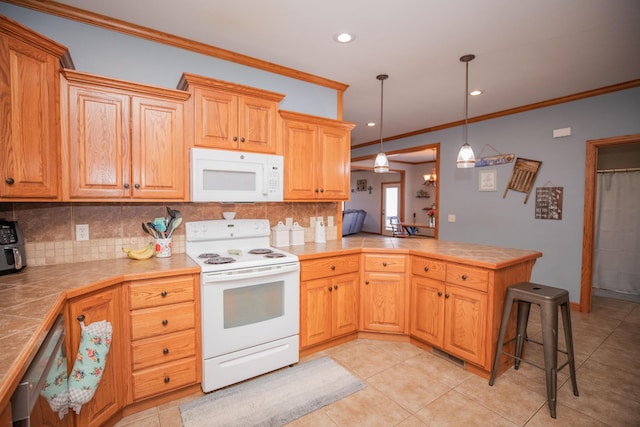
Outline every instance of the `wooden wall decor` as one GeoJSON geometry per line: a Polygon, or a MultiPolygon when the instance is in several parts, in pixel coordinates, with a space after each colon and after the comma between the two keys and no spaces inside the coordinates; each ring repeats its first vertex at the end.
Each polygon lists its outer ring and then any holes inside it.
{"type": "Polygon", "coordinates": [[[535,219],[562,220],[563,187],[547,186],[536,188],[535,219]]]}
{"type": "Polygon", "coordinates": [[[526,204],[534,184],[539,169],[542,163],[541,161],[532,160],[521,158],[517,158],[509,181],[502,198],[506,198],[508,190],[511,190],[527,194],[524,200],[524,204],[526,204]]]}
{"type": "Polygon", "coordinates": [[[365,179],[358,179],[357,182],[357,191],[366,191],[367,187],[367,180],[365,179]]]}

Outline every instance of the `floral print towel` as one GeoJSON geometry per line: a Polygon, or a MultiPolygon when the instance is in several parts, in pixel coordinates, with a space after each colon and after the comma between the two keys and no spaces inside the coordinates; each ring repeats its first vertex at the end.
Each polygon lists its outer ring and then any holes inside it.
{"type": "Polygon", "coordinates": [[[63,345],[58,350],[55,360],[47,376],[44,386],[40,393],[48,402],[52,410],[58,413],[60,420],[68,413],[69,401],[67,367],[67,360],[63,350],[63,345]]]}
{"type": "Polygon", "coordinates": [[[82,331],[82,335],[80,345],[73,369],[68,379],[69,406],[79,415],[82,405],[90,401],[93,397],[98,386],[104,370],[107,356],[109,351],[112,339],[112,325],[105,320],[86,325],[81,321],[82,331]]]}

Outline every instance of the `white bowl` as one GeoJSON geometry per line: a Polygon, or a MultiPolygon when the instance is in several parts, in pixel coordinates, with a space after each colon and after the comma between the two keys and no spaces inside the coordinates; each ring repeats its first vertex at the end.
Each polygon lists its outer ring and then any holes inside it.
{"type": "Polygon", "coordinates": [[[223,215],[224,219],[229,220],[233,220],[235,218],[236,212],[223,212],[223,215]]]}

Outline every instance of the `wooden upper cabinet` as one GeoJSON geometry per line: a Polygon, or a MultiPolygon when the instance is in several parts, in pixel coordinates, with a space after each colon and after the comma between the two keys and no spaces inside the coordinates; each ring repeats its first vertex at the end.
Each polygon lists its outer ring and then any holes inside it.
{"type": "Polygon", "coordinates": [[[190,95],[184,92],[150,87],[82,73],[64,70],[63,89],[63,151],[63,187],[66,199],[100,200],[109,199],[185,200],[188,169],[184,135],[184,102],[190,95]]]}
{"type": "Polygon", "coordinates": [[[189,91],[192,95],[188,115],[191,119],[187,125],[193,145],[201,147],[274,154],[280,152],[277,136],[277,116],[278,106],[284,95],[205,77],[184,73],[177,88],[189,91]]]}
{"type": "Polygon", "coordinates": [[[350,131],[355,125],[350,123],[285,111],[279,111],[283,121],[283,142],[285,165],[284,200],[349,200],[350,160],[350,131]]]}
{"type": "Polygon", "coordinates": [[[52,41],[5,17],[0,16],[0,154],[0,199],[13,200],[60,200],[59,159],[60,132],[59,117],[59,72],[62,66],[73,67],[67,48],[52,41]]]}

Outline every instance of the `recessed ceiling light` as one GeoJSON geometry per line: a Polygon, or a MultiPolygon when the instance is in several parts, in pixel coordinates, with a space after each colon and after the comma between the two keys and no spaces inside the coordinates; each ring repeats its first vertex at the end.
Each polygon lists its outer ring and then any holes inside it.
{"type": "Polygon", "coordinates": [[[469,93],[472,96],[477,96],[482,94],[485,92],[482,90],[474,90],[469,93]]]}
{"type": "Polygon", "coordinates": [[[375,126],[375,122],[368,122],[367,125],[369,127],[373,127],[375,126]]]}
{"type": "Polygon", "coordinates": [[[341,33],[333,35],[334,40],[339,43],[348,43],[352,42],[355,38],[355,35],[347,33],[341,33]]]}

